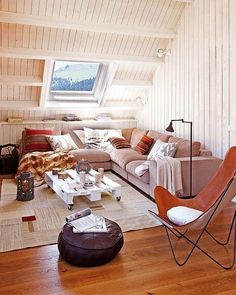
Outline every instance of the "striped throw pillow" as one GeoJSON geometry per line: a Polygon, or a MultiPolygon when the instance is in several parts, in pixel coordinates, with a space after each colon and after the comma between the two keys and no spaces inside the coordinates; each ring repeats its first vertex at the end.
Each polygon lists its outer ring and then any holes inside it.
{"type": "Polygon", "coordinates": [[[50,145],[47,140],[46,136],[60,134],[60,131],[48,130],[41,129],[43,130],[25,128],[25,136],[24,134],[25,142],[23,143],[24,145],[24,149],[23,153],[26,154],[26,153],[38,151],[43,152],[51,151],[52,150],[50,145]]]}
{"type": "Polygon", "coordinates": [[[117,149],[126,148],[131,148],[131,146],[125,138],[114,137],[110,137],[112,138],[109,138],[109,140],[113,146],[117,149]]]}
{"type": "Polygon", "coordinates": [[[139,142],[135,148],[135,150],[139,153],[143,155],[148,153],[149,150],[153,143],[153,141],[154,139],[146,135],[144,135],[139,142]]]}

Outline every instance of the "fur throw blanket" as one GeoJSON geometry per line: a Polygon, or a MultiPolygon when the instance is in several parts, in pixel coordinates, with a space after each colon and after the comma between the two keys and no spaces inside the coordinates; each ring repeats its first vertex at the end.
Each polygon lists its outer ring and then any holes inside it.
{"type": "Polygon", "coordinates": [[[16,177],[21,173],[26,171],[31,172],[32,176],[33,176],[35,181],[42,181],[44,178],[44,173],[47,171],[51,171],[54,167],[59,167],[63,169],[74,169],[76,166],[76,162],[75,157],[71,154],[67,152],[55,152],[51,151],[53,152],[38,152],[28,153],[21,158],[18,168],[17,172],[16,177]]]}

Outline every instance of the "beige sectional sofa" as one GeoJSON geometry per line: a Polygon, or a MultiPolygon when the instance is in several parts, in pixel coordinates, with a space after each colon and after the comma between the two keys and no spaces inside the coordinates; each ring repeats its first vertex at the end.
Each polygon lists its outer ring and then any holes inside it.
{"type": "MultiPolygon", "coordinates": [[[[88,159],[92,167],[96,169],[103,166],[105,169],[114,171],[150,196],[153,197],[154,188],[156,187],[157,171],[158,167],[156,161],[150,161],[149,171],[145,172],[143,176],[139,177],[135,174],[135,168],[147,160],[147,155],[142,155],[135,151],[134,148],[143,136],[145,134],[151,137],[155,140],[159,139],[164,142],[177,142],[177,149],[175,157],[179,159],[181,163],[182,178],[183,186],[183,196],[189,196],[189,153],[190,141],[166,134],[151,130],[142,130],[136,128],[132,129],[123,129],[122,134],[128,141],[131,145],[132,148],[118,149],[111,152],[110,154],[104,151],[97,149],[85,149],[84,130],[70,131],[70,134],[80,149],[71,151],[77,160],[84,159],[88,159]]],[[[192,188],[193,196],[200,192],[214,174],[222,161],[223,160],[213,157],[211,152],[203,149],[202,150],[199,142],[193,142],[193,177],[192,188]]]]}

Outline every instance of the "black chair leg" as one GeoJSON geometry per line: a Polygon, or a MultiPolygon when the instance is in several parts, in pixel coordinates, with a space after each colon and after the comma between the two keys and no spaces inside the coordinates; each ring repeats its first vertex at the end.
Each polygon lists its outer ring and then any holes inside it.
{"type": "Polygon", "coordinates": [[[231,224],[228,235],[226,241],[222,242],[223,241],[220,241],[213,236],[207,229],[205,231],[214,241],[223,246],[228,244],[230,239],[231,233],[233,228],[235,217],[236,219],[236,211],[235,211],[231,224]]]}
{"type": "Polygon", "coordinates": [[[165,225],[165,228],[170,246],[173,257],[178,266],[183,266],[188,261],[192,254],[195,248],[197,248],[198,249],[213,261],[224,269],[226,270],[230,269],[234,266],[235,262],[236,244],[236,212],[235,212],[230,228],[229,234],[227,238],[227,244],[229,240],[232,232],[233,226],[234,225],[235,225],[234,236],[233,255],[231,264],[228,266],[226,266],[221,263],[209,254],[199,246],[198,247],[198,242],[199,242],[206,228],[203,229],[198,238],[195,242],[194,242],[184,235],[181,236],[189,242],[189,243],[193,245],[193,246],[189,253],[183,262],[179,262],[177,258],[170,238],[169,231],[173,234],[179,239],[179,235],[178,235],[169,228],[168,229],[165,225]]]}

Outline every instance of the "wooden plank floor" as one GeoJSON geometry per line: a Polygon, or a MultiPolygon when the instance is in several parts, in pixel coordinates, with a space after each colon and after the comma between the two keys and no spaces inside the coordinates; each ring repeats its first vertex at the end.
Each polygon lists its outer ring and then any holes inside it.
{"type": "MultiPolygon", "coordinates": [[[[171,255],[164,229],[160,227],[125,233],[125,244],[119,255],[111,262],[103,266],[88,268],[73,267],[60,259],[56,245],[46,246],[4,253],[0,253],[0,294],[9,295],[30,294],[37,295],[56,294],[105,295],[110,295],[169,294],[236,294],[236,267],[229,271],[225,271],[216,265],[199,251],[197,249],[188,264],[183,267],[179,267],[175,264],[171,255]]],[[[214,222],[210,229],[220,237],[224,237],[231,217],[235,209],[236,205],[232,203],[214,222]]],[[[215,245],[210,239],[206,238],[201,245],[210,250],[212,254],[221,257],[222,261],[228,262],[231,253],[215,245]]],[[[180,256],[187,251],[186,243],[177,244],[180,256]]]]}

